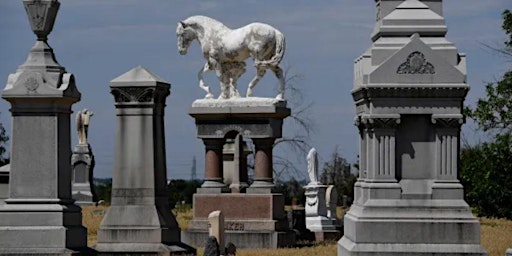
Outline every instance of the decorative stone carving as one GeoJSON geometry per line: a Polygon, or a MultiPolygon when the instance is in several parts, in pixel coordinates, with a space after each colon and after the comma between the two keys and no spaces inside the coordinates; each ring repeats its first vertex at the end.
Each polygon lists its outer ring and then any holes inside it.
{"type": "Polygon", "coordinates": [[[283,72],[279,65],[284,55],[285,49],[285,37],[281,32],[267,24],[257,23],[252,23],[239,29],[231,30],[220,22],[211,18],[203,16],[193,16],[179,22],[176,30],[178,41],[178,49],[181,55],[186,54],[191,42],[197,39],[202,49],[204,57],[207,61],[198,74],[200,88],[206,91],[207,93],[205,98],[212,98],[213,95],[203,79],[203,73],[210,71],[215,71],[221,85],[221,94],[219,99],[227,99],[240,97],[236,87],[236,83],[238,79],[245,71],[245,60],[251,56],[254,60],[254,64],[257,70],[256,75],[249,84],[246,96],[251,98],[253,94],[252,90],[258,82],[265,75],[267,69],[273,70],[279,81],[279,93],[276,98],[279,99],[284,99],[285,84],[283,72]]]}
{"type": "Polygon", "coordinates": [[[23,0],[24,4],[29,20],[29,22],[33,31],[38,37],[39,41],[40,40],[46,41],[48,34],[52,31],[54,23],[60,4],[57,0],[23,0]]]}
{"type": "Polygon", "coordinates": [[[309,184],[320,184],[318,176],[318,159],[317,152],[315,148],[312,148],[309,152],[307,156],[308,169],[307,169],[310,181],[309,184]]]}
{"type": "Polygon", "coordinates": [[[398,74],[435,74],[435,69],[433,65],[427,61],[423,53],[422,53],[418,51],[414,51],[416,52],[413,52],[408,56],[406,61],[400,65],[397,71],[398,74]]]}
{"type": "Polygon", "coordinates": [[[78,112],[76,116],[76,125],[78,137],[78,144],[81,145],[86,145],[88,144],[87,140],[88,136],[88,129],[90,122],[90,117],[93,116],[93,112],[86,109],[83,110],[78,112]]]}
{"type": "Polygon", "coordinates": [[[332,217],[334,208],[334,215],[335,217],[336,200],[332,197],[337,197],[336,190],[335,188],[324,185],[318,181],[318,163],[317,152],[315,148],[312,148],[307,155],[308,167],[308,171],[310,182],[307,186],[304,187],[306,199],[305,211],[306,217],[306,228],[315,233],[315,237],[317,241],[328,239],[330,237],[338,240],[340,232],[336,230],[337,221],[332,217]]]}

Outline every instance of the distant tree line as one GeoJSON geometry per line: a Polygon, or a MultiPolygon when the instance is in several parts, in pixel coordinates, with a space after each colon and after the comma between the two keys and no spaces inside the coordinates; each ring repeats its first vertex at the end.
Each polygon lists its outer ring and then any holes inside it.
{"type": "MultiPolygon", "coordinates": [[[[461,181],[464,186],[466,200],[478,216],[492,217],[512,219],[512,101],[512,67],[508,69],[500,80],[486,85],[486,96],[478,100],[475,108],[466,107],[465,114],[476,122],[480,130],[484,131],[491,137],[489,141],[475,145],[465,144],[461,151],[461,181]]],[[[503,13],[503,27],[508,38],[503,48],[491,48],[501,54],[508,62],[512,62],[512,13],[506,9],[503,13]]]]}

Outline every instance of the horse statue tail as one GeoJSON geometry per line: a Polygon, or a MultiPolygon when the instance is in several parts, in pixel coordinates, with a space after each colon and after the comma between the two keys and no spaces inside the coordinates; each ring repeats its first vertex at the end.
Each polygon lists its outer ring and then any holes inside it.
{"type": "Polygon", "coordinates": [[[255,66],[278,66],[282,59],[284,55],[286,46],[285,39],[284,35],[280,32],[281,31],[276,30],[276,40],[275,53],[270,60],[255,60],[255,66]]]}

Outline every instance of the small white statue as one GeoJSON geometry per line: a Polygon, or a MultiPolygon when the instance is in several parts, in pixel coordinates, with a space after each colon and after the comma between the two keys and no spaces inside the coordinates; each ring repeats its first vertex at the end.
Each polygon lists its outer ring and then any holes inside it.
{"type": "Polygon", "coordinates": [[[203,55],[207,61],[198,74],[199,84],[201,88],[207,92],[206,98],[212,98],[213,95],[203,79],[203,73],[210,71],[215,71],[221,86],[221,94],[219,99],[227,99],[240,97],[236,86],[237,79],[245,72],[245,60],[251,56],[254,61],[254,65],[257,71],[255,76],[249,84],[246,95],[250,98],[253,94],[252,90],[264,75],[268,68],[273,71],[279,81],[279,93],[276,98],[279,99],[284,99],[285,84],[283,72],[279,65],[284,55],[285,49],[285,37],[281,32],[269,25],[260,23],[253,23],[237,29],[232,30],[224,25],[220,22],[211,18],[203,16],[192,16],[178,23],[177,29],[178,47],[179,52],[183,55],[187,53],[188,48],[193,40],[198,40],[202,49],[203,55]]]}
{"type": "Polygon", "coordinates": [[[318,159],[317,152],[315,148],[312,148],[309,152],[307,156],[308,168],[308,172],[310,180],[310,183],[308,184],[320,184],[318,177],[318,159]]]}
{"type": "Polygon", "coordinates": [[[93,112],[90,111],[86,109],[83,110],[78,112],[76,116],[76,124],[78,136],[78,144],[81,145],[88,145],[87,139],[88,135],[88,128],[90,121],[90,117],[93,116],[93,112]]]}

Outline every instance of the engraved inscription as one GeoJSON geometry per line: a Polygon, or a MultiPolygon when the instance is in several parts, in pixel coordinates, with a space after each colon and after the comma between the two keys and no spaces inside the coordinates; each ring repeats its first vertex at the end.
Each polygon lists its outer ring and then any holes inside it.
{"type": "Polygon", "coordinates": [[[245,229],[244,223],[238,222],[229,222],[225,223],[225,230],[240,231],[244,231],[245,229]]]}
{"type": "MultiPolygon", "coordinates": [[[[245,231],[245,227],[244,223],[240,222],[225,222],[224,224],[224,228],[225,230],[236,231],[245,231]]],[[[211,224],[209,223],[207,223],[207,229],[211,228],[211,224]]]]}
{"type": "Polygon", "coordinates": [[[423,53],[419,52],[420,51],[415,51],[410,54],[407,58],[407,60],[398,67],[397,74],[435,74],[435,69],[433,65],[429,62],[426,59],[423,53]]]}

